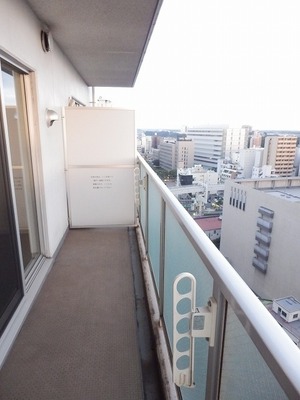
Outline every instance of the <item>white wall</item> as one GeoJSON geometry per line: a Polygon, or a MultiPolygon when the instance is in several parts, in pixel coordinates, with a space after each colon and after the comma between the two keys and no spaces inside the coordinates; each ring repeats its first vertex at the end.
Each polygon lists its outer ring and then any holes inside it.
{"type": "Polygon", "coordinates": [[[38,117],[38,128],[35,133],[38,137],[36,141],[42,185],[42,203],[46,242],[46,256],[52,256],[56,249],[68,226],[66,198],[66,190],[64,168],[63,127],[61,119],[50,128],[46,127],[45,112],[46,108],[54,109],[61,117],[61,109],[68,104],[68,97],[73,96],[88,105],[88,89],[54,41],[52,53],[43,53],[40,41],[40,33],[42,25],[28,7],[24,1],[18,0],[1,0],[0,49],[0,54],[4,52],[9,54],[12,58],[20,62],[34,72],[36,82],[38,117]]]}
{"type": "Polygon", "coordinates": [[[240,152],[240,166],[242,167],[243,171],[243,177],[246,178],[251,178],[252,174],[252,170],[255,163],[256,155],[256,149],[242,149],[240,152]]]}

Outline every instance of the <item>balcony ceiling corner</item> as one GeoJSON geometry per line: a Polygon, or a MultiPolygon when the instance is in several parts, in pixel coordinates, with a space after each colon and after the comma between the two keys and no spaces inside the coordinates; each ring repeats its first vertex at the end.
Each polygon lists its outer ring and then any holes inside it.
{"type": "Polygon", "coordinates": [[[133,0],[89,0],[89,2],[68,0],[26,0],[39,19],[51,32],[53,39],[70,61],[86,83],[90,86],[132,87],[135,82],[163,0],[149,0],[145,1],[133,0]]]}

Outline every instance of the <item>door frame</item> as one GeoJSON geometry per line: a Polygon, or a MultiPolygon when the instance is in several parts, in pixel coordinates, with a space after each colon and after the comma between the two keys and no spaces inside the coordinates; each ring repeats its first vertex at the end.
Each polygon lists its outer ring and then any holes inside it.
{"type": "MultiPolygon", "coordinates": [[[[4,363],[13,343],[17,336],[21,327],[24,322],[41,287],[52,267],[57,251],[53,257],[50,256],[47,218],[46,217],[46,207],[42,161],[39,122],[39,114],[36,77],[35,70],[18,60],[10,54],[0,48],[0,68],[3,62],[10,65],[18,70],[23,75],[24,81],[24,87],[26,95],[26,107],[28,123],[34,182],[36,205],[38,221],[38,227],[40,238],[41,258],[36,264],[31,273],[25,278],[24,270],[21,262],[20,267],[20,274],[22,281],[22,288],[24,295],[9,321],[0,339],[0,369],[4,363]]],[[[12,199],[11,204],[12,210],[15,210],[16,204],[14,189],[12,185],[12,166],[10,154],[8,154],[7,167],[9,167],[9,193],[12,199]]],[[[0,113],[2,114],[4,103],[2,96],[3,92],[2,79],[0,79],[0,113]]],[[[7,142],[7,128],[5,119],[2,118],[3,134],[7,142]]],[[[14,217],[14,229],[19,229],[18,223],[16,214],[14,217]]],[[[21,250],[19,241],[18,246],[17,256],[21,258],[21,250]]],[[[7,154],[7,143],[4,150],[7,154]]],[[[64,239],[64,237],[58,247],[59,249],[64,239]]],[[[18,232],[15,237],[19,240],[18,232]]]]}
{"type": "MultiPolygon", "coordinates": [[[[19,231],[19,225],[16,211],[17,207],[16,199],[13,184],[13,178],[12,163],[9,145],[8,129],[6,118],[2,118],[3,122],[3,133],[6,144],[6,148],[10,185],[10,192],[14,214],[14,221],[17,232],[18,250],[20,261],[24,292],[28,291],[43,264],[45,256],[49,253],[48,248],[47,221],[45,217],[45,200],[42,169],[41,149],[39,125],[35,73],[32,68],[26,66],[0,50],[0,70],[3,63],[10,66],[18,72],[21,76],[22,84],[24,89],[25,103],[25,110],[27,118],[29,142],[31,157],[34,190],[38,227],[38,233],[40,244],[40,255],[29,273],[25,275],[23,265],[20,237],[18,233],[19,231]]],[[[2,82],[0,79],[0,112],[3,117],[5,115],[4,104],[4,100],[1,95],[3,91],[2,82]]]]}

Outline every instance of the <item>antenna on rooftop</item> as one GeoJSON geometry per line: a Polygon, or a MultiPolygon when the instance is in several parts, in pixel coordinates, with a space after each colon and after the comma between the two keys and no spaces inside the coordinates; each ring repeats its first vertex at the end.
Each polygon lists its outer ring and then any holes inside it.
{"type": "Polygon", "coordinates": [[[111,102],[112,104],[111,100],[102,98],[102,96],[99,96],[98,100],[97,98],[97,105],[101,106],[102,107],[106,107],[111,106],[111,102]]]}

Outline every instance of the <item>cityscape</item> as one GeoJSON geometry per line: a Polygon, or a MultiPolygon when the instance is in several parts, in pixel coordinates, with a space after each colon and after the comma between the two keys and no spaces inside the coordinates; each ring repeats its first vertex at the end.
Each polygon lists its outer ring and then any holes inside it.
{"type": "Polygon", "coordinates": [[[285,329],[296,344],[300,348],[300,291],[298,283],[299,268],[298,263],[300,256],[298,237],[300,209],[300,178],[299,174],[300,154],[300,131],[252,130],[251,126],[244,126],[234,129],[224,125],[211,125],[209,126],[186,127],[181,130],[138,130],[138,151],[152,167],[179,201],[238,272],[258,297],[262,299],[272,314],[285,329]],[[272,305],[281,302],[285,301],[284,306],[272,305]],[[293,318],[288,319],[289,312],[293,314],[293,318]]]}
{"type": "Polygon", "coordinates": [[[299,283],[300,159],[299,68],[299,0],[257,0],[245,2],[238,0],[196,0],[110,1],[104,0],[78,1],[1,0],[0,47],[0,400],[19,400],[296,400],[300,398],[300,294],[299,283]]]}

